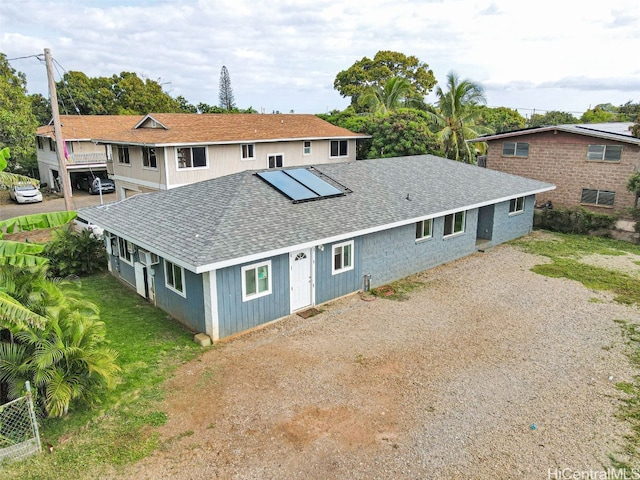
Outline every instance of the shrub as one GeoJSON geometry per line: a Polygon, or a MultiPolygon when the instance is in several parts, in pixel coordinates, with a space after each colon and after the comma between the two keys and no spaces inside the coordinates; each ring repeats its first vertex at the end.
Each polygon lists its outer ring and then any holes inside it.
{"type": "Polygon", "coordinates": [[[61,229],[54,232],[53,239],[46,245],[44,254],[49,260],[49,272],[52,277],[66,277],[71,275],[82,276],[90,275],[105,269],[107,260],[103,240],[95,237],[88,229],[79,233],[69,229],[61,229]]]}
{"type": "Polygon", "coordinates": [[[613,227],[617,219],[615,215],[596,213],[587,210],[581,207],[570,209],[545,209],[535,212],[534,225],[539,228],[563,233],[584,234],[598,230],[609,229],[613,227]]]}

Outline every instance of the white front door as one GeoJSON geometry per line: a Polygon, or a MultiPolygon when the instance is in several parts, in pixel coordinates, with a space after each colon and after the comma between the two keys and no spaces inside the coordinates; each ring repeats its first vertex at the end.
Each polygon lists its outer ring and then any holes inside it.
{"type": "Polygon", "coordinates": [[[135,261],[134,265],[136,288],[137,293],[143,297],[147,299],[147,290],[146,267],[142,263],[136,262],[135,261]]]}
{"type": "Polygon", "coordinates": [[[305,249],[290,253],[290,303],[292,312],[311,305],[312,301],[312,253],[311,249],[305,249]]]}

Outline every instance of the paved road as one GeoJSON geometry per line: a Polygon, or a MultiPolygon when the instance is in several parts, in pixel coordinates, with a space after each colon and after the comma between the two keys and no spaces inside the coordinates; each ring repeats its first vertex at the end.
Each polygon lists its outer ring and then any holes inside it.
{"type": "MultiPolygon", "coordinates": [[[[18,216],[39,213],[55,211],[64,211],[65,207],[64,198],[61,197],[49,196],[42,203],[28,204],[21,204],[19,205],[14,202],[0,205],[0,221],[18,216]]],[[[100,204],[100,195],[91,195],[86,192],[74,192],[71,202],[74,209],[76,209],[100,204]]],[[[115,193],[111,193],[103,195],[103,203],[113,202],[116,198],[115,193]]]]}

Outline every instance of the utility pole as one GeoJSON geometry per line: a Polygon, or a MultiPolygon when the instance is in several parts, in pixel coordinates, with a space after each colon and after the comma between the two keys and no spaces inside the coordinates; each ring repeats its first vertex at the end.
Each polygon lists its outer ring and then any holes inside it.
{"type": "Polygon", "coordinates": [[[46,65],[50,98],[54,128],[54,132],[56,143],[56,151],[59,164],[59,175],[62,181],[62,187],[65,205],[65,209],[68,211],[74,210],[71,203],[71,186],[69,176],[67,170],[66,159],[64,153],[64,140],[62,137],[56,88],[53,74],[53,70],[50,50],[46,47],[44,51],[46,65]]]}

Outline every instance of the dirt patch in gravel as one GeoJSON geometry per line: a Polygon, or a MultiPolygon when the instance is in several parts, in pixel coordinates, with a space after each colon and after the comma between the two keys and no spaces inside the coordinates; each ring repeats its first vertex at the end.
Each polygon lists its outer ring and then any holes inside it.
{"type": "Polygon", "coordinates": [[[305,320],[296,314],[263,329],[216,346],[185,366],[166,382],[168,423],[157,430],[164,442],[161,451],[112,477],[138,479],[174,478],[179,479],[298,479],[547,478],[549,469],[600,470],[609,465],[608,454],[617,453],[627,426],[615,417],[620,395],[614,382],[631,380],[633,373],[624,353],[622,335],[614,319],[640,322],[639,309],[610,302],[608,296],[591,291],[576,282],[537,275],[529,268],[546,260],[505,245],[414,276],[425,285],[411,293],[407,301],[363,301],[356,295],[320,306],[321,313],[305,320]]]}

